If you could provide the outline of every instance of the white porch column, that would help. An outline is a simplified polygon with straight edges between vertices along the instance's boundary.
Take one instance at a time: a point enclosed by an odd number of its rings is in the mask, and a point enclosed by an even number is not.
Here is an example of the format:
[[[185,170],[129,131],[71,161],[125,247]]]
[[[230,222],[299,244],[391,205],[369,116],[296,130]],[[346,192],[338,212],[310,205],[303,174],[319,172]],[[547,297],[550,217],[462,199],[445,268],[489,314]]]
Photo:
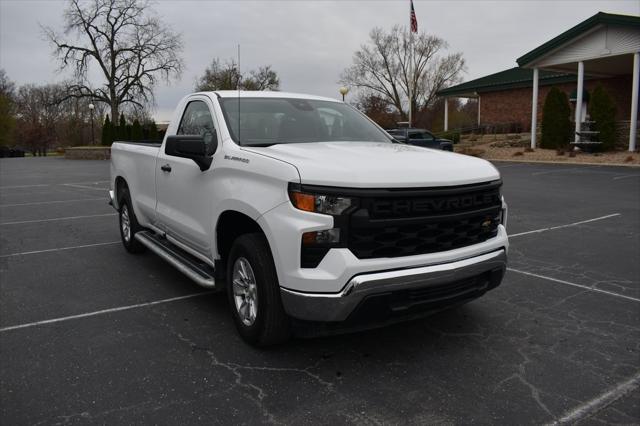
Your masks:
[[[538,102],[539,72],[538,68],[533,68],[533,83],[532,106],[531,129],[531,149],[536,149],[537,127],[537,112]]]
[[[480,126],[481,120],[481,98],[479,94],[478,96],[478,101],[477,118],[477,125]]]
[[[448,99],[449,98],[445,97],[444,102],[444,130],[445,132],[448,131]]]
[[[636,147],[638,111],[638,97],[640,73],[640,53],[636,52],[634,55],[633,66],[632,94],[632,98],[630,124],[629,147],[629,151],[635,151]]]
[[[581,60],[578,64],[578,74],[577,91],[575,113],[575,131],[574,142],[580,142],[580,137],[577,133],[581,131],[582,108],[583,104],[584,78],[584,64]]]

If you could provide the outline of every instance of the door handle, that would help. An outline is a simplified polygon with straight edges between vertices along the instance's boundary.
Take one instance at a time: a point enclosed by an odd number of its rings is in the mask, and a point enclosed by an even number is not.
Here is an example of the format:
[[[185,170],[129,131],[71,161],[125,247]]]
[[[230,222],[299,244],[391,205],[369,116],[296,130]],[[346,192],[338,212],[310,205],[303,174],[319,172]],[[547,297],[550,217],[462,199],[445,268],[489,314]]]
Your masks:
[[[166,165],[161,166],[161,170],[165,172],[171,172],[172,169],[170,165],[168,164],[164,164]]]

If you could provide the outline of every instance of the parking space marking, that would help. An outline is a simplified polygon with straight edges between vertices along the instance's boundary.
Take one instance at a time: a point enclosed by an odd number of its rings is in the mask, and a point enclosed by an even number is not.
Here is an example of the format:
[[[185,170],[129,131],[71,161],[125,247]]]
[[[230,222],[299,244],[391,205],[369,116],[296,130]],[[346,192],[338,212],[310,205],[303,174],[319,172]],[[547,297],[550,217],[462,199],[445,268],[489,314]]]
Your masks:
[[[634,376],[610,390],[575,408],[556,421],[551,424],[556,425],[573,424],[596,413],[625,395],[637,389],[640,385],[640,372]]]
[[[109,188],[96,187],[92,187],[78,184],[61,184],[61,185],[74,188],[88,189],[93,190],[107,191]]]
[[[109,180],[100,180],[102,181],[79,182],[64,183],[50,184],[40,184],[26,185],[4,186],[0,186],[0,191],[4,189],[24,188],[37,187],[46,187],[60,185],[68,186],[77,185],[96,184],[105,183],[109,183]],[[91,188],[94,189],[96,188]]]
[[[623,179],[636,177],[640,177],[640,174],[635,174],[631,175],[626,175],[614,177],[613,176],[612,180],[618,180]]]
[[[4,258],[22,256],[27,255],[44,253],[61,251],[77,249],[85,248],[102,246],[118,244],[122,241],[119,240],[115,241],[101,243],[97,243],[84,245],[72,246],[57,248],[48,249],[32,251],[24,252],[12,253],[10,254],[0,255],[0,258]]]
[[[140,308],[179,301],[202,296],[214,293],[215,291],[211,290],[209,291],[200,292],[177,297],[130,305],[107,309],[75,315],[28,323],[4,327],[0,328],[0,333],[13,330],[21,329],[43,325],[61,322],[77,319],[130,310]]]
[[[578,225],[592,222],[606,219],[614,217],[621,216],[620,212],[608,215],[599,217],[585,220],[568,224],[551,227],[545,228],[513,234],[509,234],[509,238],[511,238],[530,234],[537,233],[545,232],[551,230],[559,229],[564,228],[576,226]]]
[[[507,268],[508,271],[530,276],[554,282],[575,287],[581,288],[585,290],[605,294],[610,296],[617,297],[637,302],[640,302],[640,299],[633,297],[596,288],[590,287],[583,285],[566,281],[551,277],[541,275],[530,272],[519,270],[511,268]]]
[[[544,171],[531,173],[532,176],[538,176],[543,175],[556,173],[569,172],[577,170],[580,170],[575,168],[571,168],[569,169],[564,169],[546,170]]]
[[[5,207],[30,206],[37,205],[53,204],[66,203],[76,202],[91,201],[97,201],[101,200],[106,202],[107,197],[102,197],[100,198],[88,198],[80,199],[66,200],[52,201],[32,202],[24,203],[4,204],[0,204],[0,208]]]
[[[6,186],[0,186],[0,190],[7,189],[21,188],[40,187],[47,187],[51,185],[49,184],[35,184],[33,185],[26,185]]]
[[[76,216],[56,218],[36,220],[21,221],[9,222],[0,223],[0,226],[14,225],[23,224],[35,223],[56,221],[73,220],[87,218],[104,217],[117,215],[117,213],[109,213],[107,214],[100,214],[92,215]]]

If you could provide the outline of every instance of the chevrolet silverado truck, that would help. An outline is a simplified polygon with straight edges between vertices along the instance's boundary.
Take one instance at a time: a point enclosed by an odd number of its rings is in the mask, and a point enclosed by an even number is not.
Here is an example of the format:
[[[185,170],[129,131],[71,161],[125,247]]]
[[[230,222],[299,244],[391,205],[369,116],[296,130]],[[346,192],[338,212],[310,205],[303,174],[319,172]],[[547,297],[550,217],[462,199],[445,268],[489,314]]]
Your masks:
[[[225,290],[239,335],[250,344],[261,346],[281,342],[300,329],[340,332],[420,317],[473,300],[499,285],[506,268],[508,241],[506,230],[507,207],[501,195],[501,179],[498,171],[486,161],[472,157],[399,143],[359,111],[341,101],[314,96],[276,92],[219,91],[190,94],[179,102],[161,145],[116,141],[111,148],[110,202],[119,214],[119,228],[124,249],[134,254],[149,249],[204,288]]]

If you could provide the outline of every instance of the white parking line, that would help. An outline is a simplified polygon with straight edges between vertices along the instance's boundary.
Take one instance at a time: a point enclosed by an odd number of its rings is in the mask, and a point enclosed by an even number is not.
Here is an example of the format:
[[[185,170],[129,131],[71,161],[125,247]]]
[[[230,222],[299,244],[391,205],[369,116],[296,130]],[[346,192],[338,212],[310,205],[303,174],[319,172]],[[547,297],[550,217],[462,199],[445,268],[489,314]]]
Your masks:
[[[640,177],[640,174],[636,174],[632,175],[629,175],[619,176],[612,178],[612,180],[616,180],[625,179],[629,178]]]
[[[0,328],[0,333],[8,331],[55,323],[106,314],[157,305],[193,298],[213,293],[215,291],[204,291],[206,292],[195,293],[183,296],[142,303],[131,305],[107,309],[70,316],[63,317],[40,321],[4,327]]]
[[[0,190],[5,189],[23,188],[38,187],[47,187],[51,185],[49,184],[35,184],[33,185],[26,185],[6,186],[0,186]]]
[[[549,174],[566,172],[570,171],[579,170],[579,169],[574,168],[571,168],[567,169],[561,169],[547,170],[539,172],[535,172],[530,175],[534,176],[537,176]]]
[[[530,272],[515,269],[511,268],[507,268],[507,270],[513,272],[538,278],[562,284],[580,288],[590,291],[605,294],[610,296],[617,297],[637,302],[640,302],[640,299],[633,297],[591,287],[566,281],[551,277],[541,275]]]
[[[14,257],[27,255],[44,253],[61,251],[92,247],[119,244],[120,242],[119,240],[117,241],[91,244],[65,247],[40,250],[34,251],[22,252],[0,255],[0,258]]]
[[[511,238],[535,233],[539,233],[547,231],[575,226],[582,224],[606,219],[614,217],[621,216],[620,212],[608,215],[599,217],[585,220],[568,224],[551,227],[545,228],[513,234],[509,234],[509,238]]]
[[[7,189],[19,188],[42,187],[46,187],[58,185],[70,186],[75,185],[97,184],[104,183],[109,183],[109,180],[104,180],[100,181],[80,182],[63,183],[53,184],[42,184],[24,185],[4,186],[0,186],[0,190]],[[94,189],[96,188],[91,188]]]
[[[47,222],[56,221],[71,220],[87,218],[102,217],[110,216],[114,216],[118,213],[107,213],[109,214],[86,215],[82,216],[78,216],[66,217],[46,219],[36,220],[21,221],[9,222],[0,223],[0,226],[12,225],[25,224],[34,223]]]
[[[76,184],[61,184],[64,186],[75,188],[88,189],[93,190],[106,191],[110,188],[102,188],[92,187],[84,185]]]
[[[609,405],[625,395],[637,389],[640,385],[640,373],[639,373],[606,392],[590,400],[568,412],[564,416],[552,423],[554,425],[574,424],[587,417],[591,416]]]
[[[64,200],[54,201],[32,202],[24,203],[4,204],[0,204],[0,208],[5,207],[27,206],[40,205],[52,204],[67,203],[75,202],[92,201],[97,201],[101,200],[106,202],[107,198],[105,196],[100,198],[88,198],[80,199]]]

